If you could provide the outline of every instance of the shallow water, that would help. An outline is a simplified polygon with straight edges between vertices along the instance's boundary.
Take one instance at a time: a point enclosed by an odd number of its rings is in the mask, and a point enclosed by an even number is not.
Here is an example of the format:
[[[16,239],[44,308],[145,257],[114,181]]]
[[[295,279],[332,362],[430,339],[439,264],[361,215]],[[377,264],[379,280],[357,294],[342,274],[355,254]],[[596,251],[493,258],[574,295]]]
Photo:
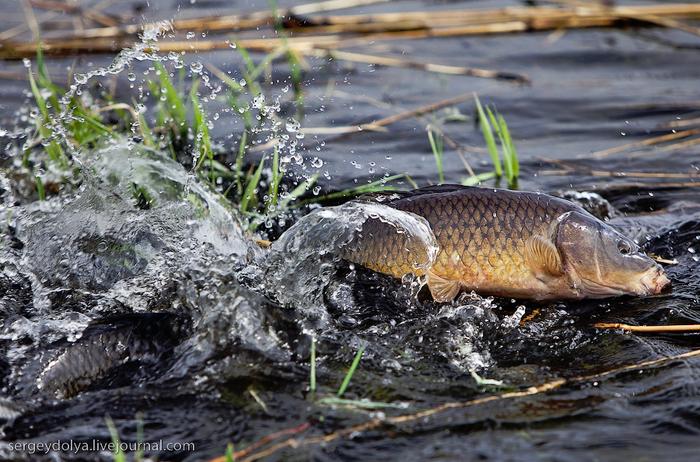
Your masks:
[[[422,59],[525,73],[533,80],[531,86],[362,65],[330,65],[314,60],[306,88],[307,128],[364,122],[466,92],[477,91],[482,101],[494,102],[510,125],[524,165],[520,188],[550,192],[597,191],[612,204],[611,222],[655,254],[679,261],[668,269],[674,291],[655,297],[543,305],[467,296],[445,307],[428,301],[417,280],[397,281],[341,262],[335,252],[364,218],[351,204],[319,225],[311,214],[296,224],[328,238],[280,242],[270,259],[244,236],[237,219],[183,169],[162,154],[119,142],[83,157],[91,172],[79,188],[44,202],[25,203],[14,196],[11,176],[2,185],[0,268],[0,457],[32,460],[37,456],[10,449],[9,443],[110,440],[104,416],[113,418],[123,441],[137,441],[137,421],[143,422],[145,441],[193,442],[196,450],[152,451],[149,455],[168,460],[199,460],[221,455],[230,441],[239,450],[270,433],[311,422],[305,436],[329,433],[376,417],[406,414],[448,402],[467,400],[495,390],[477,383],[470,372],[522,389],[560,377],[575,377],[697,348],[697,334],[638,336],[592,329],[594,321],[664,324],[700,323],[700,196],[691,183],[700,163],[700,144],[668,150],[649,148],[592,160],[590,152],[670,132],[662,124],[700,115],[697,86],[700,69],[697,38],[674,31],[647,30],[598,30],[389,43],[388,55],[406,51]],[[433,459],[556,460],[687,459],[697,454],[700,425],[699,364],[693,359],[564,387],[554,392],[449,411],[436,417],[352,435],[327,444],[284,450],[269,460]],[[406,171],[421,185],[437,178],[425,132],[426,120],[408,119],[391,126],[388,133],[362,133],[340,138],[306,136],[299,144],[309,173],[314,155],[323,158],[324,189],[331,190]],[[367,348],[345,397],[389,403],[394,407],[365,411],[315,403],[308,390],[311,338],[316,338],[319,397],[334,394],[359,347]],[[184,2],[180,10],[153,2],[141,14],[150,19],[230,11],[221,1],[199,2],[196,10]],[[25,104],[25,81],[0,85],[6,127]],[[495,2],[406,2],[362,8],[364,12],[402,9],[495,6]],[[445,131],[463,146],[482,146],[481,135],[471,122],[446,124]],[[214,124],[213,136],[233,148],[240,123],[229,113]],[[446,179],[455,182],[466,176],[461,161],[449,150],[446,157]],[[155,204],[138,204],[129,189],[133,182],[149,186]],[[226,68],[237,58],[219,51],[196,58]],[[486,153],[469,149],[466,157],[477,171],[486,170]],[[109,453],[57,453],[63,459],[110,459]],[[84,71],[109,62],[111,57],[90,57],[75,64]],[[685,178],[638,178],[628,172],[672,172]],[[3,70],[24,73],[22,63],[2,63]],[[549,160],[567,160],[568,175],[551,174],[562,166]],[[71,61],[55,60],[51,67],[59,73]],[[603,178],[591,169],[627,173]],[[472,102],[457,105],[464,114],[471,117]],[[379,108],[367,96],[394,106]],[[241,4],[240,9],[253,10],[265,5]],[[124,12],[136,2],[120,2]],[[666,41],[688,46],[672,49]]]

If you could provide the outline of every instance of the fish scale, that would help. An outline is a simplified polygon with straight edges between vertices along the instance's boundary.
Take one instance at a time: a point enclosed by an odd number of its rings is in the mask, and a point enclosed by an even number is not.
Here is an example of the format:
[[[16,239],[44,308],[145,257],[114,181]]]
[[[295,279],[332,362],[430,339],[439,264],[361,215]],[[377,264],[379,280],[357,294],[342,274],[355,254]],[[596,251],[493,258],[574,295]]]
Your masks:
[[[427,277],[427,284],[435,301],[451,301],[462,290],[473,290],[483,295],[536,299],[579,299],[585,297],[601,298],[626,294],[647,295],[660,293],[670,282],[659,265],[642,252],[634,242],[571,202],[540,193],[444,185],[382,196],[374,195],[373,199],[393,208],[423,217],[433,232],[438,248],[436,259],[423,260],[427,254],[424,242],[379,217],[369,217],[362,225],[351,242],[341,252],[343,258],[397,278],[409,273]]]
[[[439,252],[430,272],[444,279],[460,281],[464,288],[497,293],[508,287],[517,289],[512,292],[516,295],[528,286],[532,273],[526,254],[526,241],[534,235],[545,235],[552,220],[569,211],[585,212],[579,207],[569,202],[543,194],[474,188],[457,188],[445,191],[437,187],[415,191],[384,202],[388,206],[424,217],[432,228],[439,246]],[[411,243],[407,236],[397,233],[396,229],[376,219],[367,219],[358,237],[345,253],[344,258],[376,271],[399,277],[411,272],[421,275],[411,260]]]

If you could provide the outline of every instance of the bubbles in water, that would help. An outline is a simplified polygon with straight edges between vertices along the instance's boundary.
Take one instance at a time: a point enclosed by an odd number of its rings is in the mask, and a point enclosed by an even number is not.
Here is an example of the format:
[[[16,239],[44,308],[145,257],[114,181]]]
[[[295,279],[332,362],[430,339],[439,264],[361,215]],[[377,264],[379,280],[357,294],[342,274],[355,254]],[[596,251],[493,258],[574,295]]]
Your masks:
[[[78,73],[79,74],[75,74],[74,77],[75,82],[79,84],[79,85],[83,85],[87,83],[88,77],[86,74]]]
[[[198,61],[195,61],[190,64],[190,69],[193,73],[198,74],[202,72],[203,68],[203,67],[202,63]]]

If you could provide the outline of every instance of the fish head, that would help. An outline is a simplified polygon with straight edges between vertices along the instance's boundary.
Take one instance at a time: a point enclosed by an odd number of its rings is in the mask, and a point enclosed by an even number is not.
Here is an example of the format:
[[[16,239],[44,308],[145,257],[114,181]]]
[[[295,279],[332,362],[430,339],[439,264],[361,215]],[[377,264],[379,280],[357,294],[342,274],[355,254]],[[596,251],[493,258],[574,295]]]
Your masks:
[[[661,267],[641,250],[635,242],[619,233],[610,226],[590,215],[575,211],[566,213],[559,218],[554,239],[566,271],[580,294],[585,297],[600,298],[627,294],[642,296],[653,295],[662,292],[670,283]]]

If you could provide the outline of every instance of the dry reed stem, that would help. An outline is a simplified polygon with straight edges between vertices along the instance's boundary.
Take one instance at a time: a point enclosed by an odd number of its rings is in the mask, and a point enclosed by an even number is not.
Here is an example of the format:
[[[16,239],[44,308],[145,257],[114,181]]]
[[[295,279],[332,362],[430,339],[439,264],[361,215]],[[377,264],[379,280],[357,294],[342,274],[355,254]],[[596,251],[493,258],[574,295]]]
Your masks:
[[[655,254],[648,254],[648,256],[658,263],[660,263],[668,265],[677,265],[678,261],[675,259],[668,259],[654,255]]]
[[[426,22],[426,29],[413,30],[416,26],[415,22],[410,22],[410,30],[393,31],[397,16],[364,15],[352,22],[347,23],[342,32],[363,33],[354,37],[343,34],[290,37],[288,43],[292,49],[333,48],[365,45],[369,42],[383,40],[412,39],[507,33],[530,31],[593,27],[610,27],[624,24],[629,17],[690,18],[700,18],[700,5],[686,4],[617,7],[598,11],[541,7],[508,8],[495,10],[451,10],[436,12],[417,12]],[[105,28],[86,30],[83,36],[45,40],[45,53],[58,56],[79,53],[100,53],[113,52],[126,46],[128,42],[118,39],[126,35],[135,35],[147,26],[131,25],[114,28]],[[174,21],[173,26],[179,30],[207,30],[212,31],[235,30],[272,24],[273,19],[268,12],[259,12],[246,15],[210,18],[198,18]],[[194,42],[186,41],[163,41],[158,46],[163,51],[210,51],[227,47],[226,43],[211,40]],[[0,50],[0,57],[7,59],[16,59],[33,56],[36,52],[36,43],[11,43],[5,42]],[[244,39],[246,48],[261,51],[268,51],[281,45],[278,38]],[[384,32],[366,34],[367,23],[380,20],[385,24]],[[286,16],[298,14],[292,9],[281,14]],[[303,27],[304,31],[313,31],[313,27]],[[316,19],[317,23],[323,23],[324,19]],[[404,18],[411,15],[402,12]]]
[[[439,126],[433,125],[434,130],[443,137],[447,145],[454,149],[468,174],[475,177],[475,173],[465,156],[467,154],[482,154],[486,153],[486,149],[473,146],[465,146],[459,143],[449,135]],[[378,99],[371,97],[351,94],[341,90],[333,89],[333,95],[343,98],[355,101],[361,100],[382,109],[386,109],[396,111],[401,108],[396,105],[387,103]],[[423,115],[415,115],[414,117],[419,121],[428,125],[429,121],[425,119]]]
[[[669,128],[673,129],[678,128],[683,128],[695,126],[700,126],[700,117],[696,118],[675,120],[674,120],[664,124],[662,127],[665,128]]]
[[[273,25],[275,20],[269,11],[259,11],[246,14],[239,14],[179,19],[172,21],[173,28],[181,31],[206,32],[238,31]],[[351,8],[386,2],[391,0],[327,0],[314,3],[304,4],[278,11],[280,17],[291,17]],[[116,38],[136,35],[146,28],[151,27],[156,27],[157,23],[137,24],[87,29],[78,34],[74,34],[69,37],[86,39],[101,38]]]
[[[381,428],[387,426],[397,425],[419,421],[456,409],[463,409],[483,404],[537,395],[558,389],[564,386],[587,382],[598,381],[617,374],[648,368],[660,366],[676,361],[689,359],[700,356],[700,348],[684,353],[645,361],[615,368],[594,374],[569,378],[562,378],[543,383],[523,390],[492,395],[461,402],[451,402],[410,414],[399,415],[382,419],[377,418],[324,435],[300,439],[293,436],[252,454],[248,453],[242,459],[236,458],[238,462],[250,462],[262,459],[287,448],[297,448],[329,443],[347,436]],[[223,462],[223,458],[217,458],[215,462]],[[257,448],[265,444],[254,443]],[[267,443],[271,438],[265,437]]]
[[[687,137],[698,134],[700,133],[700,129],[689,129],[691,130],[686,130],[650,138],[640,141],[629,143],[603,150],[591,153],[591,157],[598,159],[606,157],[610,155],[615,154],[637,148],[650,146]]]
[[[666,18],[653,15],[636,15],[629,18],[672,29],[676,29],[696,36],[700,36],[700,28],[689,25],[671,18]]]
[[[657,326],[643,325],[632,325],[621,323],[607,323],[603,322],[594,324],[594,327],[601,329],[620,329],[631,332],[650,333],[690,332],[700,332],[700,324],[676,325],[661,325]]]
[[[693,146],[700,144],[700,137],[695,138],[681,142],[662,147],[658,149],[658,152],[669,152],[687,148]]]
[[[392,57],[381,56],[337,50],[332,51],[315,49],[308,53],[318,57],[332,57],[333,59],[386,66],[404,68],[424,70],[424,71],[454,75],[460,75],[487,78],[510,80],[519,83],[529,83],[530,81],[525,75],[514,73],[477,68],[429,63],[414,60]]]
[[[580,168],[564,168],[555,170],[542,170],[537,173],[541,175],[552,176],[572,175],[573,174],[596,177],[631,178],[661,178],[684,179],[700,178],[700,173],[655,172],[618,171],[591,170]]]
[[[609,181],[602,183],[593,183],[587,187],[594,191],[603,191],[607,193],[643,190],[649,190],[658,191],[664,189],[673,189],[696,188],[700,186],[700,182],[640,182],[614,183]]]
[[[384,127],[388,126],[403,120],[433,112],[439,109],[457,104],[469,100],[473,98],[473,93],[470,92],[436,102],[390,116],[375,120],[369,123],[360,123],[356,125],[337,127],[312,127],[302,128],[302,132],[312,134],[336,134],[341,136],[345,136],[358,133],[365,131],[379,131]]]
[[[250,446],[249,446],[243,450],[238,451],[234,453],[234,460],[239,460],[240,457],[244,457],[256,449],[269,443],[274,440],[283,436],[292,435],[306,431],[310,427],[310,423],[304,423],[297,426],[269,434],[259,440]],[[226,462],[226,457],[222,456],[211,460],[210,462]]]
[[[95,8],[84,8],[76,4],[52,0],[30,0],[30,3],[36,8],[52,11],[77,15],[93,21],[103,26],[110,27],[115,27],[120,24],[117,19],[101,12]]]

